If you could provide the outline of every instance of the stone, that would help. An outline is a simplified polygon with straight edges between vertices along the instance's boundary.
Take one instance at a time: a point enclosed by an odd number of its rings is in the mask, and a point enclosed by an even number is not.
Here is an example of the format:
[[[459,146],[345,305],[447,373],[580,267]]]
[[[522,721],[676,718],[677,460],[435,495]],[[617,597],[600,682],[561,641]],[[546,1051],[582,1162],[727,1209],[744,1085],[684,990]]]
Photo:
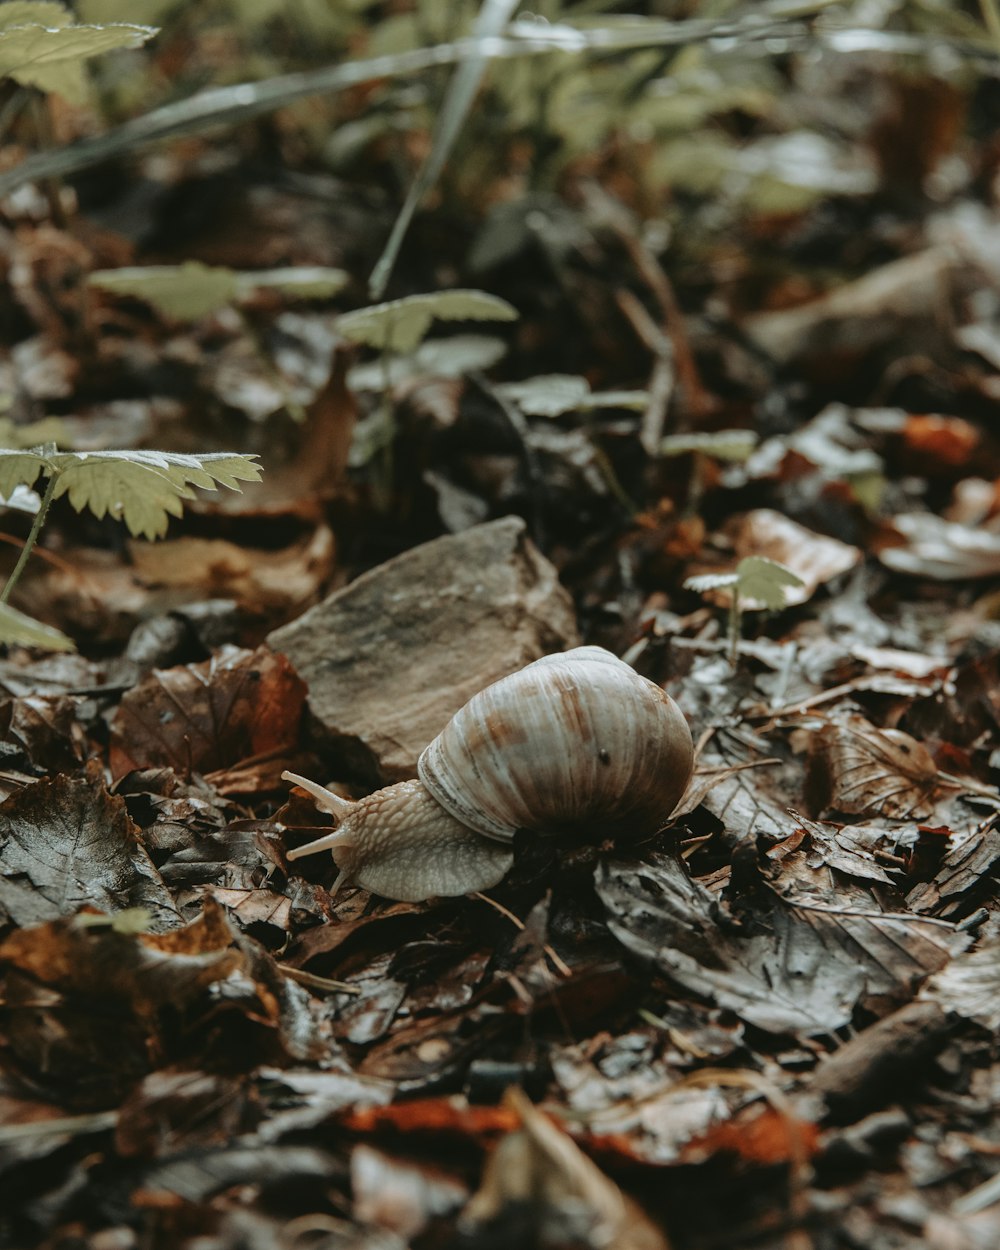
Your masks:
[[[332,771],[372,782],[391,782],[415,776],[417,755],[474,693],[545,654],[575,645],[579,642],[571,595],[560,585],[555,567],[533,546],[522,518],[506,517],[422,544],[365,573],[292,622],[269,634],[268,645],[286,655],[309,688],[308,703],[314,740]]]

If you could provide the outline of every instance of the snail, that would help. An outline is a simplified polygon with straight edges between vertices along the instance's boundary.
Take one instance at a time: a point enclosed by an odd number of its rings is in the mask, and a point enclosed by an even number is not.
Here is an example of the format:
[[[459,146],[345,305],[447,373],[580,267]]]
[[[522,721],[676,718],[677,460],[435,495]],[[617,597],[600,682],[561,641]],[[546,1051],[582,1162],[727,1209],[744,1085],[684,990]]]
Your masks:
[[[483,890],[498,883],[514,861],[510,843],[518,830],[640,835],[657,831],[666,821],[687,787],[694,761],[689,727],[674,701],[662,689],[601,647],[587,646],[541,658],[474,695],[425,749],[418,760],[419,779],[397,783],[353,802],[291,772],[281,774],[307,791],[319,807],[337,818],[337,829],[288,853],[289,860],[330,848],[340,872],[333,889],[348,880],[389,898],[411,901]]]

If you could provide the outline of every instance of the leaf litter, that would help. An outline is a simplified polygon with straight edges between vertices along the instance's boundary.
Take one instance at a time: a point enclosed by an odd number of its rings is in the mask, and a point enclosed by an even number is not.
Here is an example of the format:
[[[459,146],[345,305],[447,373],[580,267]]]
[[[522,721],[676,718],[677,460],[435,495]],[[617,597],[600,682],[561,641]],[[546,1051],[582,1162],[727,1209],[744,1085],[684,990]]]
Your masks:
[[[434,114],[391,54],[368,85],[314,100],[318,122],[295,112],[131,154],[100,196],[87,181],[20,186],[0,203],[10,297],[1,351],[5,573],[39,506],[29,488],[47,465],[63,474],[40,554],[3,615],[10,643],[0,675],[0,1185],[19,1196],[0,1211],[0,1242],[28,1246],[279,1246],[307,1237],[364,1246],[782,1247],[971,1250],[1000,1243],[995,1173],[998,709],[996,361],[995,238],[982,93],[965,98],[907,44],[911,72],[830,50],[845,32],[798,27],[771,40],[817,38],[814,57],[787,56],[780,94],[768,55],[740,56],[680,21],[673,35],[691,40],[665,71],[631,45],[582,69],[554,52],[482,72],[492,108],[450,118],[452,156],[412,221],[383,304],[360,294],[391,225],[400,171],[417,169]],[[396,905],[333,885],[328,862],[287,866],[285,848],[319,835],[322,818],[280,783],[286,768],[362,795],[379,779],[379,760],[316,730],[304,681],[263,639],[333,590],[432,537],[519,515],[569,593],[582,637],[625,655],[681,704],[699,747],[698,771],[669,828],[636,844],[574,846],[519,838],[510,875],[487,896]],[[196,13],[155,6],[165,34],[141,48],[147,27],[104,28],[97,4],[18,6],[26,25],[0,31],[0,55],[51,45],[47,71],[7,66],[43,103],[41,132],[11,96],[11,163],[89,133],[100,109],[112,128],[136,103],[97,53],[119,42],[149,71],[146,108],[250,57],[261,82],[310,54],[345,64],[386,44],[424,55],[414,7],[295,7],[308,39],[271,5],[233,22],[230,43]],[[393,696],[460,671],[476,644],[448,567],[422,574],[450,620],[446,654],[398,659],[378,680]],[[561,48],[664,31],[603,14],[545,30]],[[407,631],[388,583],[366,610],[373,673]],[[481,607],[510,636],[536,608],[522,586]],[[264,483],[223,502],[195,491],[257,477]],[[316,651],[350,657],[358,636],[343,628]],[[150,538],[172,529],[165,545],[126,544],[116,518]],[[386,733],[352,695],[361,741]],[[455,337],[425,338],[435,319],[454,322]],[[913,35],[857,27],[869,42]],[[723,616],[733,586],[747,616]],[[549,162],[543,191],[525,178]]]

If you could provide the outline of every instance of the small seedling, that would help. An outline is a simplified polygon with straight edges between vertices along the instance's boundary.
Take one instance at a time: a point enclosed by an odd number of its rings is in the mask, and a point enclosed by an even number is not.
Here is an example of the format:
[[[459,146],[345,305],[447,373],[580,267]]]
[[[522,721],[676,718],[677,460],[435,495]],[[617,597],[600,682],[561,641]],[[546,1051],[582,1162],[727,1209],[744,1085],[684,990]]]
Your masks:
[[[788,591],[804,587],[805,583],[787,566],[764,557],[751,556],[741,560],[733,572],[725,574],[708,574],[690,577],[683,583],[685,588],[701,593],[717,590],[728,590],[730,595],[729,623],[730,661],[736,667],[742,628],[742,609],[748,601],[760,601],[768,610],[779,611],[786,606]]]
[[[19,487],[32,488],[40,479],[46,481],[32,527],[14,569],[0,593],[0,643],[18,643],[70,650],[74,647],[69,637],[11,608],[8,602],[38,539],[53,500],[65,494],[78,513],[86,509],[98,518],[109,515],[123,521],[133,535],[154,539],[165,535],[170,516],[182,516],[184,500],[195,498],[193,487],[215,490],[220,485],[239,491],[241,481],[259,481],[261,470],[254,457],[230,453],[216,453],[198,456],[147,450],[90,452],[57,452],[54,443],[26,450],[0,450],[0,499],[9,499]]]
[[[483,321],[512,321],[518,317],[517,310],[505,300],[478,290],[455,289],[432,293],[414,295],[355,310],[338,318],[336,328],[345,339],[380,350],[384,381],[379,406],[368,421],[368,452],[382,451],[381,493],[387,501],[392,478],[392,446],[397,432],[392,402],[392,366],[396,355],[407,356],[415,352],[427,334],[434,320]]]
[[[743,463],[751,456],[758,442],[758,436],[752,430],[728,429],[709,433],[686,433],[667,436],[660,443],[660,454],[665,457],[674,457],[689,453],[692,455],[692,474],[688,490],[687,511],[691,516],[696,513],[705,490],[706,477],[709,459],[732,463]]]

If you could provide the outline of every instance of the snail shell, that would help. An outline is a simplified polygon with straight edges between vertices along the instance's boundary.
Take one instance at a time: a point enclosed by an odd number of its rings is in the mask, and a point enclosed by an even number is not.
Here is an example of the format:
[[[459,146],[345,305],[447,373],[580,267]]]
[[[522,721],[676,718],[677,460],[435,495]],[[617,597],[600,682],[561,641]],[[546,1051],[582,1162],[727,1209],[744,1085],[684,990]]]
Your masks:
[[[568,829],[649,832],[664,824],[686,788],[692,769],[692,742],[687,723],[670,696],[605,649],[589,645],[539,659],[473,696],[423,752],[418,761],[419,779],[444,809],[466,826],[488,837],[508,842],[520,828],[550,831]]]
[[[338,822],[338,829],[288,853],[289,860],[323,849],[331,849],[343,879],[390,897],[411,902],[438,894],[461,894],[494,886],[511,867],[510,843],[517,830],[644,835],[664,825],[686,788],[694,765],[690,730],[675,703],[658,687],[601,647],[588,646],[540,659],[473,696],[423,752],[418,762],[419,780],[399,782],[353,803],[296,774],[282,774],[308,791]]]

